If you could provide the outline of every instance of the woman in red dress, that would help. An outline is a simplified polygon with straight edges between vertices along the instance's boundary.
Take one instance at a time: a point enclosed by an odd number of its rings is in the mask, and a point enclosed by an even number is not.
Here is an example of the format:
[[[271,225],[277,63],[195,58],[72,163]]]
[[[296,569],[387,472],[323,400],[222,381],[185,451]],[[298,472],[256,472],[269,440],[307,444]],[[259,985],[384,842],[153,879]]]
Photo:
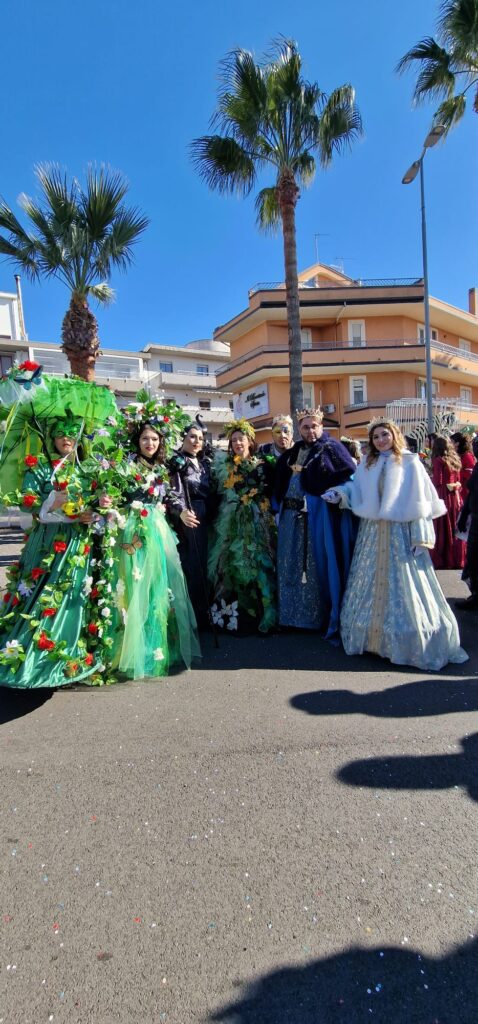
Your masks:
[[[455,451],[451,441],[443,437],[437,436],[434,441],[432,451],[432,479],[438,494],[443,500],[447,508],[447,514],[434,521],[436,537],[436,543],[431,555],[435,569],[461,569],[464,564],[465,546],[464,542],[456,538],[457,521],[462,505],[460,476],[461,470],[461,460]]]
[[[464,501],[467,494],[466,488],[476,462],[475,456],[473,455],[470,436],[461,432],[456,432],[449,437],[461,461],[461,467],[460,480],[462,487],[461,500]]]

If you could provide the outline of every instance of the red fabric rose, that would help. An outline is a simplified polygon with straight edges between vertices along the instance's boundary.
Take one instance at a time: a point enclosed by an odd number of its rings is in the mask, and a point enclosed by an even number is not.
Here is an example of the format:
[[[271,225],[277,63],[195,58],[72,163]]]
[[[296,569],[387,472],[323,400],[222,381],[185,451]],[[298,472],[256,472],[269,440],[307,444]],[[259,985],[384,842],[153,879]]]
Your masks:
[[[93,480],[91,483],[91,489],[92,491],[96,490],[98,486],[98,482],[97,480]]]
[[[83,553],[86,554],[90,553],[91,548],[90,545],[86,544],[85,544],[83,548]]]
[[[61,491],[67,490],[66,489],[68,485],[68,481],[66,480],[57,480],[55,489]]]
[[[97,598],[100,592],[98,588],[97,587],[93,587],[90,593],[90,597],[94,599]]]
[[[66,542],[59,540],[55,541],[54,540],[53,547],[55,553],[62,553],[67,550],[67,546]]]
[[[42,615],[44,617],[50,617],[56,615],[57,609],[49,607],[43,610]]]
[[[6,603],[8,603],[11,597],[11,593],[10,592],[6,592],[4,595],[3,600]]]
[[[87,666],[88,666],[92,665],[94,661],[94,657],[92,653],[88,653],[85,657],[84,661]]]
[[[37,498],[33,495],[27,494],[23,496],[23,505],[27,507],[31,507],[35,502]]]
[[[53,461],[52,459],[52,464],[53,468],[57,468],[60,464],[62,460],[60,459],[54,459]]]
[[[55,642],[50,639],[50,638],[42,631],[38,639],[37,645],[40,650],[53,650],[55,647]]]
[[[146,518],[148,515],[149,514],[147,510],[146,509],[142,509],[140,513],[140,516],[144,518]]]
[[[163,420],[166,423],[170,422],[169,421],[169,417],[165,416],[164,415]]]
[[[22,364],[19,365],[19,370],[25,371],[29,371],[33,372],[40,367],[40,364],[29,360],[25,360]]]
[[[15,594],[12,599],[12,604],[13,606],[17,606],[20,602],[18,597]]]
[[[88,625],[88,632],[92,635],[96,635],[98,632],[98,625],[93,622]]]
[[[148,494],[150,495],[154,495],[154,487],[152,486],[148,488]]]
[[[41,575],[45,574],[46,570],[41,568],[33,568],[31,571],[31,576],[34,581],[36,581]]]
[[[37,457],[32,455],[29,455],[25,457],[24,461],[26,466],[31,467],[35,466],[38,462],[38,458]]]
[[[142,478],[140,474],[135,474],[134,479],[139,482]]]

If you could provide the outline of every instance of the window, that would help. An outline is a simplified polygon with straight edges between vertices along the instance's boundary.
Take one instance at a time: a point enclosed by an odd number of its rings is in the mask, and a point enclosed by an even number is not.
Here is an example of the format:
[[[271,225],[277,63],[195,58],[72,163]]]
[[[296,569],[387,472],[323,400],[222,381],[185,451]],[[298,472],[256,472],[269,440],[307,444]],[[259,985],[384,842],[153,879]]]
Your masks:
[[[0,375],[6,374],[13,364],[14,360],[14,355],[7,353],[2,353],[0,356]]]
[[[426,398],[426,380],[420,377],[416,382],[416,395],[418,399],[425,400]],[[438,381],[432,379],[432,396],[437,395],[439,390]]]
[[[307,408],[314,409],[314,386],[312,382],[303,382],[303,392],[304,406]]]
[[[310,350],[312,347],[312,336],[310,328],[301,328],[300,335],[301,333],[301,346],[302,350]]]
[[[210,400],[200,400],[199,403],[199,408],[206,411],[211,409],[211,404]]]
[[[173,363],[171,362],[160,362],[160,371],[164,373],[172,373],[173,371]]]
[[[229,400],[229,408],[232,412],[234,409],[234,404],[233,400]]]
[[[418,325],[417,334],[418,340],[420,344],[425,344],[425,329],[424,325]],[[430,332],[431,340],[434,341],[438,341],[438,330],[431,328]]]
[[[361,376],[359,377],[350,377],[350,405],[355,406],[366,404],[367,400],[366,376]]]
[[[470,341],[463,339],[459,338],[459,349],[464,352],[470,353],[471,351],[471,345]]]
[[[461,386],[460,389],[460,398],[462,403],[468,405],[472,405],[472,391],[471,387]]]
[[[362,321],[348,321],[348,338],[350,347],[361,347],[365,346],[365,321],[361,320]]]
[[[205,364],[198,364],[196,367],[196,373],[200,375],[205,375],[205,376],[209,375],[209,366]]]

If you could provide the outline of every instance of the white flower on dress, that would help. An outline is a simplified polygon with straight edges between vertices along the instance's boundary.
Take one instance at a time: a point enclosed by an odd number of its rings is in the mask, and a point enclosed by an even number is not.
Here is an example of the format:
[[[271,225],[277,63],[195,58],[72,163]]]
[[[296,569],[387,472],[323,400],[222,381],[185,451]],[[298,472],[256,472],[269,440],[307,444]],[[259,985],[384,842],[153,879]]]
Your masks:
[[[155,662],[156,661],[160,661],[164,660],[164,654],[162,649],[158,647],[154,650],[153,654]]]
[[[19,594],[26,597],[30,596],[34,588],[28,586],[25,580],[20,580],[19,584],[17,589]]]
[[[132,500],[130,507],[134,510],[139,510],[143,508],[143,502],[142,502],[138,500],[134,500],[133,502]]]
[[[116,584],[116,592],[118,596],[122,596],[124,594],[125,590],[125,585],[123,580],[119,578]]]
[[[126,625],[128,618],[128,613],[126,609],[122,607],[121,612],[123,625]]]
[[[238,602],[237,600],[229,604],[228,605],[224,599],[221,599],[220,607],[218,604],[214,604],[211,608],[211,612],[213,623],[218,625],[223,628],[226,620],[229,619],[225,626],[229,630],[234,630],[238,628]]]
[[[109,618],[111,615],[111,610],[109,607],[105,606],[106,607],[103,607],[101,611],[101,615],[105,618]]]
[[[87,576],[85,579],[83,586],[83,591],[86,597],[90,595],[92,587],[93,583],[93,576]]]
[[[15,658],[17,655],[23,651],[23,645],[18,641],[16,640],[6,641],[5,647],[1,649],[0,653],[7,657]]]
[[[109,567],[115,566],[114,565],[114,560],[113,558],[109,558],[105,560],[105,564]]]
[[[136,565],[133,569],[132,574],[134,581],[138,581],[142,579],[142,572]]]

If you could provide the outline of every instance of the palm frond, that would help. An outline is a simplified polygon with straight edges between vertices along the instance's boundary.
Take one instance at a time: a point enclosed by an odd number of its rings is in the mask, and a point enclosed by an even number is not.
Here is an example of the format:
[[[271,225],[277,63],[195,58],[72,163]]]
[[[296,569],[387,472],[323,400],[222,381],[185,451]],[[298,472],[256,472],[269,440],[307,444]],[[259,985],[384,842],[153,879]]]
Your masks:
[[[355,104],[355,93],[353,87],[347,84],[339,87],[331,93],[324,107],[320,118],[317,143],[319,148],[321,166],[326,167],[330,164],[334,152],[340,152],[345,148],[350,148],[353,142],[363,134],[363,128],[361,116]]]
[[[413,95],[415,103],[420,103],[426,98],[434,98],[452,93],[455,85],[455,81],[450,54],[431,37],[427,37],[417,44],[402,57],[397,66],[397,71],[401,73],[406,70],[415,62],[419,62],[420,68]]]
[[[438,21],[438,34],[444,45],[454,53],[458,59],[459,54],[468,59],[475,57],[475,66],[478,53],[478,0],[446,0],[441,6],[440,15]]]
[[[88,287],[87,294],[93,296],[99,304],[108,305],[115,301],[115,291],[105,282],[102,283],[94,284]]]
[[[444,126],[446,135],[459,122],[465,113],[466,105],[466,99],[462,92],[460,94],[448,98],[442,102],[436,111],[434,117],[434,123]]]
[[[80,187],[77,180],[74,178],[70,187],[65,176],[57,165],[51,164],[40,164],[35,167],[35,174],[38,180],[46,210],[58,226],[59,230],[64,230],[77,218],[77,203]],[[24,201],[31,202],[27,197],[23,196]]]
[[[101,241],[119,211],[124,198],[128,190],[128,185],[125,179],[119,173],[110,171],[102,166],[99,171],[94,167],[90,165],[87,171],[87,181],[86,190],[81,193],[80,204],[90,236],[96,242]]]
[[[209,187],[222,193],[235,193],[244,196],[249,194],[255,182],[256,172],[254,161],[250,154],[233,138],[215,135],[201,137],[191,142],[191,150],[193,161],[199,174]]]
[[[306,151],[302,151],[292,165],[295,177],[299,179],[302,184],[307,187],[310,185],[314,178],[316,169],[316,163],[312,153]]]
[[[109,277],[112,267],[125,271],[133,260],[133,245],[148,226],[150,220],[145,217],[135,208],[127,209],[123,207],[118,211],[109,231],[98,248],[94,264],[94,268],[99,275]]]
[[[228,134],[232,132],[231,122],[236,125],[238,130],[247,138],[253,137],[257,125],[264,113],[267,101],[267,89],[265,77],[260,66],[255,63],[253,56],[249,51],[238,48],[229,53],[220,64],[220,85],[217,108],[210,121],[210,126]]]
[[[280,209],[277,196],[277,189],[274,187],[266,187],[259,192],[255,199],[256,221],[259,228],[265,232],[276,233],[281,223],[281,218]]]

